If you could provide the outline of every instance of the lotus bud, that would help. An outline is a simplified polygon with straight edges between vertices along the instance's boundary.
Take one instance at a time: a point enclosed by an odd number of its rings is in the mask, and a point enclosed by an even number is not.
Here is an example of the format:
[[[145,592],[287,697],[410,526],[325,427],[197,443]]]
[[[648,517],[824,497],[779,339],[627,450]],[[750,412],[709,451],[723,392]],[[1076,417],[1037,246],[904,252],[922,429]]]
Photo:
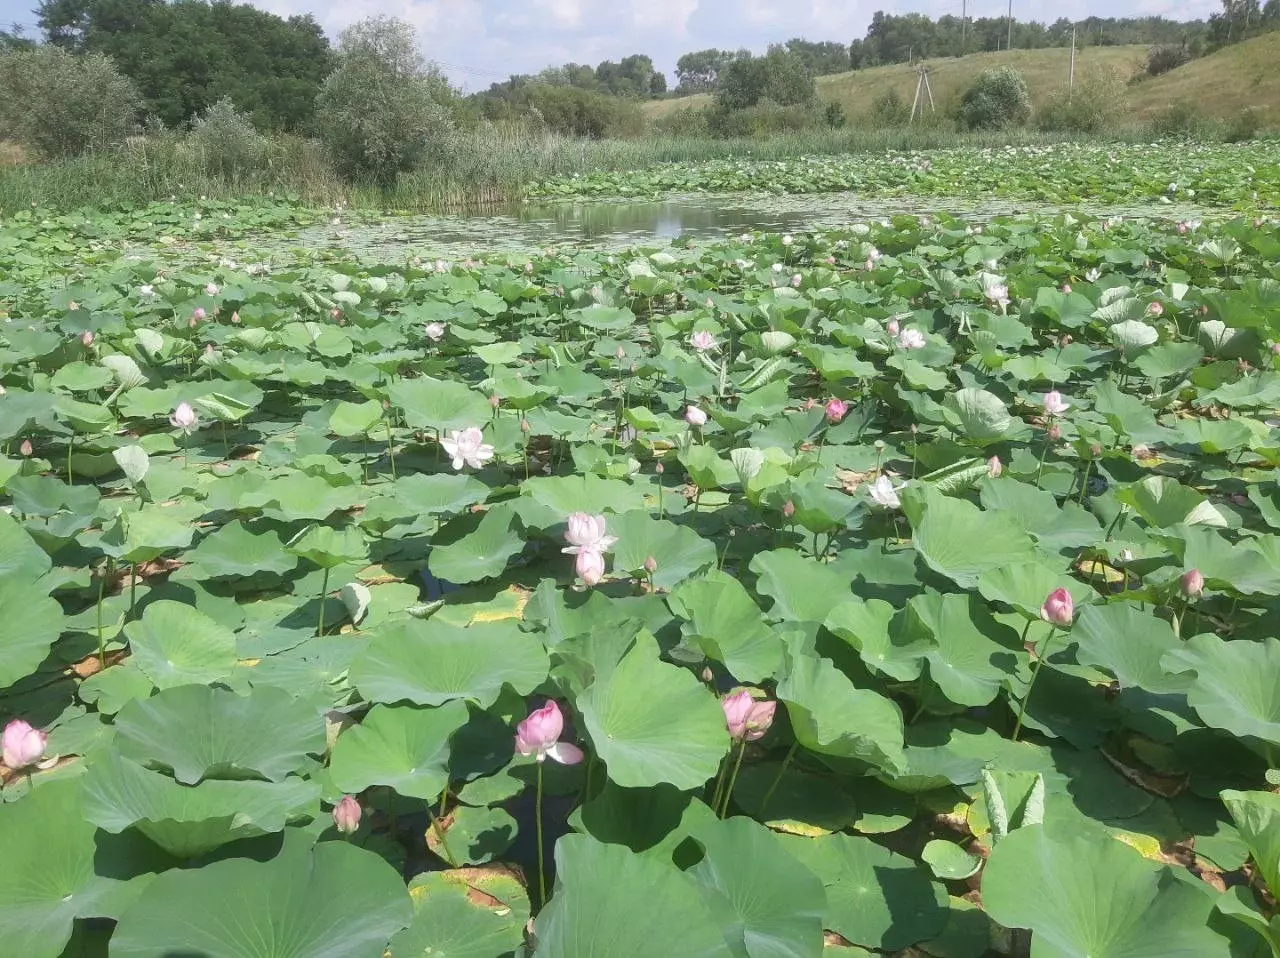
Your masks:
[[[710,667],[704,667],[701,673],[701,679],[703,682],[710,683],[714,680],[714,674]]]
[[[900,332],[900,325],[897,319],[891,319],[888,323],[886,328],[888,333],[891,337],[897,337]]]
[[[1280,342],[1276,342],[1271,345],[1270,349],[1273,355],[1280,355]]]
[[[833,424],[837,424],[846,416],[848,409],[848,405],[843,401],[837,398],[832,398],[826,404],[824,408],[826,418],[829,423]]]
[[[231,322],[234,324],[240,324],[241,320],[239,316],[238,311],[233,311],[231,318]]]
[[[11,770],[26,768],[37,763],[44,754],[47,742],[47,735],[42,731],[34,728],[24,720],[14,719],[5,726],[2,739],[3,757],[3,764]]]
[[[776,701],[758,701],[745,689],[734,694],[725,696],[721,703],[730,737],[736,742],[755,741],[761,738],[771,726],[776,708]]]
[[[341,319],[342,315],[342,310],[335,307],[330,310],[330,317],[335,320]]]
[[[1064,294],[1070,294],[1072,291],[1072,286],[1068,283],[1064,283],[1061,287],[1061,292]]]
[[[593,586],[599,583],[604,576],[605,566],[603,554],[593,550],[585,550],[578,553],[575,563],[575,571],[587,586]]]
[[[650,554],[645,560],[643,564],[644,570],[651,576],[657,571],[658,565],[656,558]]]
[[[1193,568],[1182,575],[1180,581],[1180,587],[1184,596],[1189,599],[1197,598],[1202,594],[1204,587],[1204,577],[1198,569]]]
[[[500,399],[496,394],[492,394],[489,398],[489,404],[491,408],[495,410],[499,409],[500,405]]]
[[[198,307],[193,311],[192,318],[195,323],[203,322],[206,318],[207,314],[203,307]]]
[[[1062,434],[1060,426],[1055,422],[1047,431],[1048,437],[1051,441],[1056,442],[1060,440]]]
[[[1059,341],[1060,347],[1064,348],[1072,344],[1074,338],[1069,334],[1063,334]]]
[[[1092,458],[1099,458],[1102,454],[1102,446],[1098,443],[1092,443],[1089,450]]]
[[[23,457],[30,457],[33,453],[33,447],[31,441],[28,439],[24,439],[20,446],[20,452]]]
[[[789,520],[794,516],[796,509],[794,502],[789,499],[783,505],[782,511],[784,518]]]
[[[520,428],[523,433],[527,434],[531,432],[531,428],[528,423],[526,419],[522,418],[520,422]]]
[[[94,332],[87,330],[81,336],[81,343],[86,347],[91,347],[94,342]]]
[[[358,830],[362,814],[362,809],[358,801],[352,795],[346,795],[332,808],[332,816],[335,828],[344,835],[350,835]]]
[[[1146,314],[1152,317],[1158,317],[1162,316],[1164,311],[1161,303],[1157,301],[1153,301],[1147,306]]]
[[[1070,593],[1064,588],[1058,588],[1051,592],[1046,599],[1040,610],[1041,618],[1058,628],[1067,628],[1072,624],[1074,612],[1074,604]]]
[[[620,361],[626,359],[626,352],[622,345],[618,345],[615,351],[615,358]]]
[[[988,467],[987,472],[989,478],[996,478],[1000,476],[1003,470],[1002,463],[998,456],[992,455],[987,462]]]
[[[708,418],[706,413],[696,406],[690,405],[686,409],[684,418],[689,425],[696,427],[700,427],[706,424]]]
[[[188,325],[190,329],[194,329],[198,328],[198,322],[197,317],[193,316],[189,318]]]

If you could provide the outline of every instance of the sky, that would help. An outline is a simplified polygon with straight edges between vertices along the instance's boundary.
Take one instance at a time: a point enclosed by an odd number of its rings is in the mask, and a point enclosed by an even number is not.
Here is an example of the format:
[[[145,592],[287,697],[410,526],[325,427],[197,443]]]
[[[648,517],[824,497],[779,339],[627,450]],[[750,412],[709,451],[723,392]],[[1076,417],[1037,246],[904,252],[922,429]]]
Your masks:
[[[311,12],[333,38],[355,20],[378,12],[402,18],[417,26],[425,55],[439,62],[455,83],[472,93],[515,73],[534,73],[546,66],[572,62],[594,64],[606,59],[618,60],[632,53],[646,53],[674,79],[675,62],[682,53],[712,47],[764,51],[768,44],[794,37],[845,42],[863,36],[874,11],[960,15],[961,0],[361,0],[254,0],[254,5],[280,15]],[[1082,18],[1094,14],[1112,17],[1162,15],[1177,19],[1203,18],[1221,7],[1219,0],[1059,0],[1048,9],[1042,4],[1014,0],[1014,15],[1020,19]],[[34,35],[33,0],[0,0],[0,24],[21,23]],[[1007,0],[967,0],[970,17],[1004,16]]]

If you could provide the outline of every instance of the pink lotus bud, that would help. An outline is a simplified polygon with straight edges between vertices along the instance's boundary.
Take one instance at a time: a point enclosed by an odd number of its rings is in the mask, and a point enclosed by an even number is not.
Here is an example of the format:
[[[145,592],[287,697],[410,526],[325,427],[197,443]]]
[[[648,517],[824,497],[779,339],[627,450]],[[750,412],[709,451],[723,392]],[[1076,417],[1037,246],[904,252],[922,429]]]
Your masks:
[[[362,815],[362,809],[358,801],[352,795],[346,795],[332,808],[332,817],[335,828],[344,835],[350,835],[358,830]]]
[[[1271,345],[1270,349],[1273,355],[1280,355],[1280,342],[1276,342]]]
[[[794,516],[796,509],[794,502],[789,499],[783,505],[782,511],[784,518],[789,520]]]
[[[801,274],[794,274],[791,279],[791,286],[794,288],[799,288],[803,282]]]
[[[180,402],[174,409],[169,418],[171,426],[188,434],[195,430],[198,423],[198,416],[192,407],[187,402]]]
[[[527,262],[524,266],[524,272],[527,274],[532,274],[534,270],[534,266],[531,262]]]
[[[890,337],[897,337],[900,332],[900,325],[897,319],[891,319],[888,323],[886,329]]]
[[[1068,283],[1064,283],[1061,287],[1061,292],[1064,294],[1070,294],[1072,291],[1072,286]]]
[[[1204,578],[1201,572],[1197,569],[1191,569],[1183,574],[1180,580],[1180,587],[1183,594],[1187,599],[1197,598],[1202,594],[1204,587]]]
[[[734,694],[725,696],[721,702],[730,736],[735,742],[755,741],[763,737],[772,724],[776,708],[776,701],[756,701],[748,690],[742,690]]]
[[[650,554],[645,560],[643,564],[643,568],[650,576],[657,572],[658,564],[656,558]]]
[[[618,345],[615,351],[615,358],[620,361],[626,359],[626,352],[622,345]]]
[[[520,428],[522,433],[529,434],[531,431],[531,427],[526,419],[522,418],[520,422]]]
[[[81,343],[86,347],[92,346],[94,341],[94,332],[87,330],[81,336]]]
[[[1069,334],[1064,334],[1059,341],[1060,348],[1064,348],[1072,344],[1074,338]]]
[[[33,446],[29,439],[24,439],[20,446],[20,452],[23,457],[30,457],[33,452]]]
[[[495,394],[489,396],[489,404],[493,410],[497,410],[500,406],[500,401],[499,397]]]
[[[574,570],[587,586],[594,586],[602,580],[605,572],[605,564],[603,554],[595,551],[586,550],[578,552]]]
[[[831,424],[837,424],[846,416],[848,409],[848,405],[843,401],[837,398],[832,398],[826,404],[824,408],[827,421]]]
[[[710,683],[714,680],[714,674],[710,667],[704,667],[700,677],[703,682]]]
[[[1000,476],[1003,470],[1002,464],[998,456],[992,455],[987,462],[988,467],[987,472],[989,478],[996,478]]]
[[[1153,301],[1148,306],[1146,310],[1147,315],[1154,317],[1158,317],[1162,316],[1164,311],[1161,303],[1157,301]]]
[[[706,413],[696,406],[690,405],[686,409],[684,418],[689,425],[696,427],[700,427],[706,424],[708,418]]]
[[[1067,628],[1072,624],[1074,612],[1074,604],[1070,593],[1064,588],[1058,588],[1051,592],[1046,599],[1040,610],[1041,618],[1059,628]]]
[[[664,466],[662,462],[657,462],[655,465],[655,473],[660,476],[664,474],[665,470]]]
[[[1046,412],[1052,416],[1060,415],[1070,408],[1070,404],[1065,401],[1060,392],[1053,390],[1045,394],[1043,400],[1043,404]]]
[[[341,318],[343,314],[341,309],[335,307],[330,310],[330,317],[335,320],[337,320]]]
[[[203,307],[198,307],[193,311],[192,318],[196,323],[205,321],[207,315]]]
[[[233,311],[231,318],[231,322],[234,324],[240,324],[241,320],[239,316],[238,311]]]
[[[548,701],[543,707],[534,711],[517,725],[516,748],[521,755],[535,755],[538,762],[542,762],[548,757],[561,764],[568,765],[578,764],[584,757],[582,750],[571,744],[559,741],[564,727],[563,715],[555,701]]]
[[[13,771],[35,765],[44,754],[48,736],[42,731],[34,728],[24,720],[14,719],[4,727],[2,740],[4,765]]]
[[[1099,458],[1102,454],[1102,446],[1098,443],[1094,443],[1090,445],[1089,451],[1092,458]]]
[[[1062,434],[1060,426],[1054,422],[1047,431],[1048,437],[1051,441],[1056,442],[1060,440]]]

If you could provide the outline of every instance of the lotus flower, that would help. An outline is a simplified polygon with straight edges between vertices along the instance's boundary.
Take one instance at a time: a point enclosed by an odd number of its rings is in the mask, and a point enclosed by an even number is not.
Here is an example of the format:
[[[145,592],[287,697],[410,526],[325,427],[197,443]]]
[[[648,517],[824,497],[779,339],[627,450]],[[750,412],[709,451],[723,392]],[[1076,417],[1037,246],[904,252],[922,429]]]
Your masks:
[[[1159,317],[1163,315],[1164,310],[1162,304],[1157,301],[1153,301],[1148,306],[1146,310],[1147,315],[1153,317]]]
[[[563,715],[555,701],[548,701],[543,707],[534,711],[517,725],[516,748],[521,755],[535,755],[538,762],[542,762],[548,757],[561,764],[572,765],[580,763],[585,756],[581,749],[569,743],[559,741],[564,725]]]
[[[202,322],[207,318],[207,313],[202,307],[198,307],[194,310],[191,318],[197,323]]]
[[[605,563],[603,554],[595,551],[586,550],[578,552],[575,564],[575,572],[587,586],[594,586],[602,580],[605,572]]]
[[[1193,568],[1183,574],[1180,580],[1180,587],[1183,594],[1187,599],[1197,598],[1202,594],[1205,582],[1203,575],[1199,570]]]
[[[140,298],[152,298],[155,294],[154,286],[150,284],[144,284],[139,287],[138,291]]]
[[[346,795],[332,808],[332,819],[337,830],[344,835],[352,834],[358,830],[362,814],[362,809],[358,801],[352,795]]]
[[[1064,588],[1058,588],[1051,592],[1046,599],[1040,610],[1041,618],[1059,628],[1067,628],[1072,624],[1074,612],[1074,604],[1070,593]]]
[[[923,333],[917,329],[910,327],[902,330],[895,340],[899,348],[906,350],[916,349],[924,347],[926,343]]]
[[[4,765],[13,771],[28,767],[38,762],[44,754],[48,736],[43,731],[34,728],[24,720],[14,719],[5,726],[2,740]]]
[[[684,417],[686,422],[690,425],[696,427],[700,427],[706,424],[708,417],[706,413],[697,406],[689,405],[686,409]]]
[[[24,457],[30,457],[33,453],[33,446],[29,439],[24,439],[19,448],[20,454]]]
[[[180,430],[185,434],[190,435],[198,426],[198,416],[192,407],[187,402],[180,402],[169,416],[169,421],[173,427]]]
[[[789,499],[783,504],[782,513],[784,517],[789,520],[795,515],[796,508],[793,500]]]
[[[988,460],[987,464],[988,468],[987,473],[990,478],[996,478],[1000,476],[1003,470],[1002,463],[998,456],[993,455]]]
[[[1060,415],[1070,408],[1070,404],[1065,402],[1060,392],[1054,390],[1045,394],[1043,401],[1044,408],[1049,415]]]
[[[830,424],[838,424],[846,416],[848,409],[848,404],[841,400],[833,397],[824,406],[825,417]]]
[[[218,295],[219,288],[215,283],[211,282],[205,286],[204,290],[206,294],[212,297]]]
[[[1068,283],[1064,283],[1061,287],[1061,292],[1064,294],[1070,294],[1072,291],[1072,286]]]
[[[81,340],[82,344],[86,347],[90,347],[93,345],[95,337],[93,331],[87,330],[82,333]]]
[[[1097,281],[1100,277],[1100,270],[1096,268],[1091,268],[1085,272],[1085,280],[1092,283]]]
[[[801,274],[794,274],[791,279],[791,286],[794,288],[799,288],[802,283],[802,278]]]
[[[736,742],[755,741],[763,737],[772,724],[777,705],[776,701],[757,701],[748,690],[742,690],[734,694],[725,696],[721,702],[730,736]]]
[[[425,324],[424,331],[427,338],[434,342],[441,340],[445,334],[446,328],[445,323],[435,322]]]
[[[881,474],[872,485],[870,495],[874,502],[888,509],[895,509],[900,507],[900,500],[895,487],[887,475]]]
[[[569,545],[561,551],[567,554],[580,554],[584,552],[605,553],[617,541],[617,537],[606,534],[606,518],[602,515],[595,515],[580,512],[569,515],[565,537]]]
[[[451,430],[449,438],[440,439],[441,446],[450,457],[454,470],[461,470],[464,465],[478,469],[495,456],[493,445],[484,442],[482,430],[477,427],[470,427],[461,431]]]
[[[789,234],[784,234],[781,239],[782,245],[788,247],[792,245],[794,241],[792,236]]]
[[[715,348],[717,344],[714,335],[708,331],[704,330],[698,330],[691,335],[689,340],[690,344],[696,351],[701,352],[707,351]]]
[[[889,336],[896,338],[900,333],[900,325],[897,319],[890,319],[886,328]]]

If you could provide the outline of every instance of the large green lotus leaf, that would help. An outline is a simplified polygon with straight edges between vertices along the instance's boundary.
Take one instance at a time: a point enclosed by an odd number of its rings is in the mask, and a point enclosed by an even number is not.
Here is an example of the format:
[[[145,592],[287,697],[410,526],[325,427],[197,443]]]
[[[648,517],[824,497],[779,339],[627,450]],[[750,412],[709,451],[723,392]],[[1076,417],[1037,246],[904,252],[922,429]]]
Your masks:
[[[413,428],[442,431],[481,427],[492,417],[492,410],[486,397],[461,382],[453,380],[437,380],[426,376],[415,379],[397,379],[387,390],[392,404],[404,411],[406,423]]]
[[[1036,561],[1038,554],[1031,540],[1018,521],[1006,513],[985,511],[964,500],[947,497],[933,491],[924,492],[924,513],[915,530],[914,545],[929,567],[952,580],[963,589],[976,589],[979,577],[984,571],[1012,564]]]
[[[638,852],[657,847],[655,854],[670,854],[675,845],[687,837],[681,825],[694,801],[690,794],[665,784],[649,788],[622,788],[607,778],[604,786],[579,808],[569,823],[578,831],[583,831],[600,841],[625,845]]]
[[[750,569],[758,575],[756,591],[775,600],[769,611],[771,617],[803,622],[822,622],[836,606],[850,597],[848,575],[839,568],[817,562],[802,556],[796,549],[780,549],[756,554],[750,564]]]
[[[1203,634],[1192,637],[1182,646],[1166,653],[1160,661],[1166,672],[1177,673],[1195,671],[1195,677],[1187,692],[1187,701],[1207,725],[1225,730],[1238,737],[1250,736],[1271,744],[1280,744],[1280,698],[1276,694],[1276,684],[1280,671],[1280,640],[1270,636],[1260,642],[1246,640],[1225,641],[1213,635]]]
[[[6,512],[0,511],[0,577],[8,577],[15,574],[26,581],[34,581],[50,569],[52,564],[50,557],[35,541],[16,519]]]
[[[1004,402],[998,397],[984,389],[968,387],[949,393],[942,405],[954,416],[954,421],[961,433],[972,443],[982,446],[1005,439],[1015,424],[1020,431],[1025,431],[1023,424],[1013,418]]]
[[[1173,376],[1181,376],[1198,364],[1204,353],[1200,346],[1192,342],[1171,342],[1160,343],[1137,358],[1135,365],[1142,374],[1148,377],[1157,379]],[[1221,395],[1226,390],[1218,390],[1213,393],[1212,397],[1228,405],[1236,405]],[[1260,377],[1249,377],[1247,381],[1256,382]]]
[[[622,480],[602,478],[592,474],[559,477],[535,477],[521,483],[521,492],[540,504],[564,517],[575,512],[598,514],[607,512],[622,513],[645,508],[644,489]]]
[[[254,781],[206,781],[197,786],[184,786],[165,775],[142,768],[111,750],[97,756],[83,776],[85,818],[108,832],[118,833],[132,826],[137,828],[158,846],[178,858],[191,858],[238,839],[281,831],[291,818],[312,809],[319,797],[319,788],[312,783],[293,778],[277,783]]]
[[[1152,475],[1116,491],[1117,498],[1133,507],[1144,520],[1158,528],[1165,528],[1180,523],[1221,527],[1228,526],[1226,518],[1219,510],[1193,489],[1168,476]]]
[[[979,576],[978,590],[988,601],[1005,603],[1028,617],[1036,619],[1047,596],[1057,588],[1067,588],[1077,608],[1096,599],[1097,593],[1093,587],[1074,578],[1068,572],[1058,570],[1040,561],[1032,561],[1010,566],[984,570]]]
[[[333,486],[324,477],[292,472],[273,476],[260,485],[244,493],[236,504],[239,509],[260,509],[274,518],[289,522],[307,519],[324,522],[333,512],[350,509],[362,500],[363,496],[358,486]]]
[[[532,692],[547,676],[549,663],[545,647],[536,635],[522,632],[514,622],[479,623],[467,628],[434,620],[397,622],[387,626],[374,637],[366,651],[351,665],[350,680],[368,700],[385,703],[410,702],[418,705],[437,706],[456,699],[471,700],[486,708],[494,703],[506,684],[522,695]]]
[[[694,838],[705,850],[703,859],[685,873],[696,883],[712,915],[718,920],[734,954],[751,958],[818,958],[824,950],[823,925],[826,898],[821,880],[785,850],[777,836],[762,825],[742,816],[709,823],[695,831]]]
[[[1185,676],[1170,676],[1161,665],[1162,656],[1183,646],[1169,624],[1151,612],[1142,611],[1133,603],[1088,606],[1079,614],[1069,637],[1078,644],[1077,661],[1081,664],[1101,667],[1112,673],[1123,687],[1137,687],[1157,694],[1185,692],[1191,680]]]
[[[910,601],[902,627],[906,637],[932,637],[931,647],[924,653],[929,666],[929,676],[951,702],[970,707],[986,705],[996,698],[1005,682],[1017,674],[1021,653],[1015,652],[1018,642],[1016,633],[997,623],[986,609],[966,595],[929,592],[915,597]]]
[[[1247,845],[1254,862],[1263,875],[1269,889],[1280,887],[1280,796],[1272,792],[1225,790],[1220,793],[1222,800],[1239,830],[1241,837]]]
[[[479,807],[462,805],[450,813],[445,840],[448,846],[447,853],[433,826],[428,828],[425,835],[427,847],[439,857],[448,860],[451,854],[453,863],[460,865],[478,865],[487,863],[505,854],[516,839],[519,827],[514,817],[501,807]]]
[[[195,785],[205,778],[224,779],[262,778],[278,782],[307,762],[307,756],[325,751],[324,720],[310,705],[281,688],[269,686],[254,689],[247,695],[202,685],[186,685],[163,690],[148,699],[137,699],[124,706],[115,720],[116,745],[122,755],[143,765],[171,770],[178,782]]]
[[[1058,834],[1048,832],[1042,824],[1015,829],[992,849],[982,879],[983,903],[990,917],[1008,927],[1032,929],[1031,958],[1225,958],[1230,952],[1227,940],[1209,929],[1207,922],[1214,905],[1214,894],[1178,878],[1170,869],[1147,860],[1134,848],[1099,831]]]
[[[145,506],[136,512],[122,513],[114,523],[105,529],[100,541],[104,550],[121,562],[143,562],[152,560],[166,553],[189,548],[195,531],[189,519],[176,509],[164,509],[154,506]]]
[[[430,554],[430,567],[433,574],[446,581],[461,584],[474,582],[500,575],[512,557],[524,550],[525,542],[521,536],[519,519],[509,507],[499,507],[487,511],[475,529],[455,542],[435,547]]]
[[[597,755],[607,766],[609,779],[624,787],[635,788],[668,783],[684,790],[699,787],[715,774],[730,744],[720,703],[688,670],[661,662],[659,646],[651,634],[642,631],[614,669],[601,673],[576,703]]]
[[[211,958],[382,958],[389,939],[411,923],[412,902],[399,874],[381,856],[345,842],[312,843],[309,834],[290,832],[277,856],[265,863],[243,858],[228,859],[193,870],[172,870],[153,882],[121,919],[111,939],[112,958],[172,958],[181,954]]]
[[[434,800],[448,782],[449,743],[451,736],[468,721],[468,709],[464,702],[455,700],[435,708],[375,705],[359,724],[342,733],[332,751],[329,770],[332,781],[343,792],[358,793],[373,785],[388,786],[401,795]]]
[[[615,571],[644,576],[644,562],[652,557],[658,565],[651,578],[658,589],[669,590],[716,563],[717,555],[715,545],[688,527],[652,517],[645,512],[636,510],[608,520],[608,531],[619,539],[613,550],[613,566]]]
[[[1256,594],[1272,596],[1280,595],[1280,562],[1277,558],[1277,546],[1280,542],[1275,536],[1260,537],[1256,540],[1244,540],[1233,543],[1211,529],[1200,526],[1186,525],[1176,531],[1186,545],[1183,551],[1183,567],[1198,569],[1210,585],[1216,588],[1247,595]]]
[[[784,651],[784,676],[777,685],[777,698],[785,703],[796,737],[802,745],[820,754],[857,759],[893,773],[905,766],[903,751],[903,718],[897,705],[877,692],[858,688],[828,660],[815,655],[789,648]]]
[[[817,838],[784,835],[779,838],[782,848],[817,876],[827,891],[824,926],[857,944],[892,952],[939,934],[947,921],[947,895],[940,885],[933,884],[923,868],[864,837],[838,834]]]
[[[1080,547],[1094,545],[1102,540],[1103,532],[1096,518],[1076,503],[1068,501],[1059,506],[1054,495],[1035,486],[1005,477],[998,479],[983,478],[979,483],[981,503],[985,510],[1004,514],[1018,522],[1027,533],[1046,551],[1063,551],[1074,559]]]
[[[670,958],[736,958],[737,954],[728,945],[716,920],[692,880],[669,863],[648,855],[636,854],[621,845],[601,843],[585,835],[566,835],[555,844],[556,886],[552,898],[535,920],[536,958],[567,958],[571,956],[607,958],[648,958],[657,954]]]
[[[26,571],[17,571],[0,576],[0,622],[4,623],[0,635],[0,688],[9,687],[36,670],[48,655],[51,647],[63,629],[64,615],[61,606],[48,595],[40,583],[31,579]]]
[[[340,401],[330,414],[329,427],[334,434],[341,436],[353,436],[364,435],[377,423],[383,420],[384,413],[381,403],[376,400],[369,400],[362,403],[354,403],[346,401]]]
[[[277,532],[268,530],[258,533],[252,532],[238,518],[200,540],[196,547],[184,555],[184,560],[197,566],[205,576],[216,578],[239,576],[250,577],[263,572],[281,574],[293,571],[298,565],[298,557],[286,551],[284,542]]]
[[[810,836],[826,834],[852,827],[859,817],[859,810],[852,795],[834,778],[797,770],[793,764],[784,770],[780,762],[762,762],[742,766],[733,791],[733,803],[753,818],[779,831]],[[864,778],[861,783],[872,781]]]
[[[530,911],[527,894],[517,879],[504,871],[482,871],[475,868],[443,872],[429,872],[416,876],[407,886],[414,908],[412,924],[391,940],[388,958],[423,958],[435,955],[450,958],[496,958],[519,953],[524,939],[524,927]]]
[[[128,623],[125,627],[135,665],[160,689],[189,684],[206,684],[226,678],[233,670],[237,661],[235,638],[230,630],[196,609],[173,600],[159,600],[148,605],[140,619]]]
[[[761,612],[744,587],[736,578],[720,571],[713,571],[702,577],[686,581],[667,599],[672,611],[686,622],[683,633],[695,642],[707,656],[724,664],[731,674],[743,681],[757,683],[773,676],[782,663],[782,644],[779,638],[763,620]]]
[[[329,569],[346,564],[362,563],[368,560],[368,548],[364,536],[357,527],[348,526],[338,529],[319,524],[313,524],[306,527],[286,544],[288,551],[324,569]]]
[[[394,493],[396,500],[415,513],[426,515],[457,512],[468,506],[485,500],[489,494],[489,487],[472,476],[464,473],[431,475],[419,473],[399,478],[394,484]]]
[[[843,601],[832,609],[824,623],[826,629],[846,642],[856,650],[865,664],[873,673],[884,674],[899,681],[910,681],[918,678],[923,668],[924,655],[934,646],[930,635],[912,634],[892,624],[897,611],[891,604],[879,599]]]

